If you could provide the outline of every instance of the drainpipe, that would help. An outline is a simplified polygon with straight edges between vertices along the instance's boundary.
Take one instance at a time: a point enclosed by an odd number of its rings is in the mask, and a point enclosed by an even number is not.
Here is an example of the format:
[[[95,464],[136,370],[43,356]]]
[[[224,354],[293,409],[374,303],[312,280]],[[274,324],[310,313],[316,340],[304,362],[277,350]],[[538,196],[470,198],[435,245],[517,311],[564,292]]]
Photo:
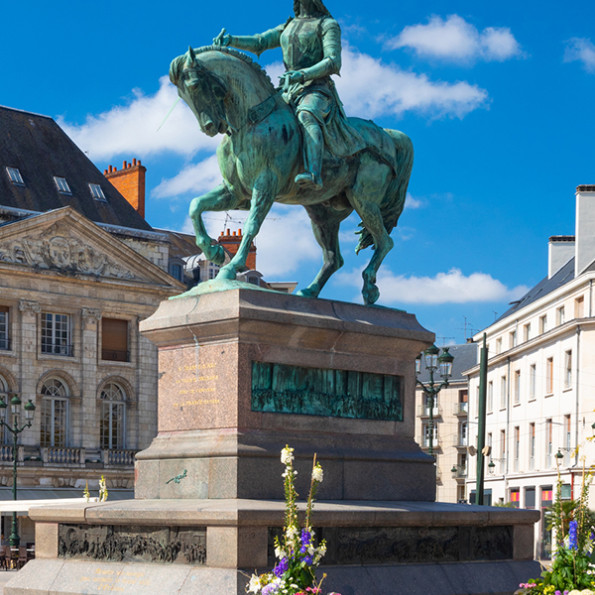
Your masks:
[[[575,402],[575,417],[576,421],[575,432],[575,446],[578,447],[579,442],[579,380],[580,368],[579,361],[580,363],[581,332],[581,328],[579,324],[577,331],[576,351],[577,351],[576,357]],[[575,452],[575,463],[574,461],[575,468],[578,464],[578,452]]]

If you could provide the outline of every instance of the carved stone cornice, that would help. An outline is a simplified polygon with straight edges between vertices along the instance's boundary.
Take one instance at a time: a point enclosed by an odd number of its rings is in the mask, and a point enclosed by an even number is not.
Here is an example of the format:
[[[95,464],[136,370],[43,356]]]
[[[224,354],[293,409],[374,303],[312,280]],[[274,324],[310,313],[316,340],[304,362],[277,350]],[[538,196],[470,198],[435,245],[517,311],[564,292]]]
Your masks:
[[[37,313],[41,312],[41,306],[38,301],[21,299],[20,298],[18,306],[19,311],[24,312],[30,312]]]

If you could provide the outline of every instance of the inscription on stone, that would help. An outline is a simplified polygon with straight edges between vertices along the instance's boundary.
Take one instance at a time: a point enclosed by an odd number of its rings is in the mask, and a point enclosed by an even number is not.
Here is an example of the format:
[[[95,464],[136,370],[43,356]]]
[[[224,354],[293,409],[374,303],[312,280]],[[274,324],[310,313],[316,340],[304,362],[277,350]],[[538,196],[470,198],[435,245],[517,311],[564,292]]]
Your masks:
[[[59,557],[112,561],[157,562],[202,565],[206,564],[206,528],[180,528],[174,527],[164,528],[136,526],[105,526],[72,525],[60,524],[59,529]]]
[[[403,412],[401,393],[401,377],[395,376],[362,372],[299,367],[283,364],[252,362],[252,407],[253,411],[378,420],[393,421],[403,421]]]
[[[216,383],[219,377],[216,371],[216,366],[213,362],[203,364],[194,364],[179,366],[175,369],[175,378],[173,382],[173,388],[178,399],[171,404],[178,408],[209,405],[215,405],[219,403],[219,399],[215,397],[216,391]]]

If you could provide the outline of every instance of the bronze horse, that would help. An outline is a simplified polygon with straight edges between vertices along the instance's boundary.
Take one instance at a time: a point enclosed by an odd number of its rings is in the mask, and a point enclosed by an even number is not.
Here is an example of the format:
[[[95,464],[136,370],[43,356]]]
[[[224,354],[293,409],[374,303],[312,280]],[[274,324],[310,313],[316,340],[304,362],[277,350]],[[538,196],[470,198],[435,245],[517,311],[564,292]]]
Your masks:
[[[293,181],[301,168],[302,142],[300,128],[292,109],[283,99],[264,70],[246,55],[236,50],[214,46],[190,49],[187,53],[174,59],[170,68],[170,78],[196,117],[202,131],[209,136],[226,135],[216,151],[224,183],[204,195],[192,199],[190,215],[196,234],[196,243],[207,259],[217,264],[224,264],[224,252],[207,234],[201,215],[204,211],[249,210],[240,247],[231,261],[220,269],[217,279],[235,279],[237,272],[244,269],[250,246],[274,202],[303,205],[310,217],[315,237],[323,251],[323,265],[312,282],[297,293],[302,296],[317,297],[330,276],[343,265],[338,236],[340,223],[355,210],[361,219],[357,252],[369,246],[374,246],[372,258],[363,272],[363,296],[365,304],[374,304],[380,295],[375,278],[381,263],[394,245],[390,235],[403,209],[413,161],[413,148],[409,137],[400,131],[382,129],[370,121],[354,118],[347,119],[365,141],[366,146],[353,157],[339,159],[326,154],[323,169],[323,189],[316,191],[301,188]]]

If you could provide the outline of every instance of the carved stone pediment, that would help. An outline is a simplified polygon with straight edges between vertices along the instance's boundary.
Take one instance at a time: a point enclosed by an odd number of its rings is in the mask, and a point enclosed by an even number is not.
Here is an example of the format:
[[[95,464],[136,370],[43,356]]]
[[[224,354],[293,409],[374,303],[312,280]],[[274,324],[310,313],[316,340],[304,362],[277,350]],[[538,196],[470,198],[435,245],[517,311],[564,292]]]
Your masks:
[[[89,239],[77,234],[75,229],[65,221],[57,221],[48,227],[37,230],[31,229],[31,233],[23,237],[12,237],[4,241],[0,240],[0,262],[26,265],[39,269],[53,270],[72,275],[85,275],[130,280],[143,280],[140,276],[128,266],[117,260],[111,255],[105,252],[105,248],[93,244]]]

